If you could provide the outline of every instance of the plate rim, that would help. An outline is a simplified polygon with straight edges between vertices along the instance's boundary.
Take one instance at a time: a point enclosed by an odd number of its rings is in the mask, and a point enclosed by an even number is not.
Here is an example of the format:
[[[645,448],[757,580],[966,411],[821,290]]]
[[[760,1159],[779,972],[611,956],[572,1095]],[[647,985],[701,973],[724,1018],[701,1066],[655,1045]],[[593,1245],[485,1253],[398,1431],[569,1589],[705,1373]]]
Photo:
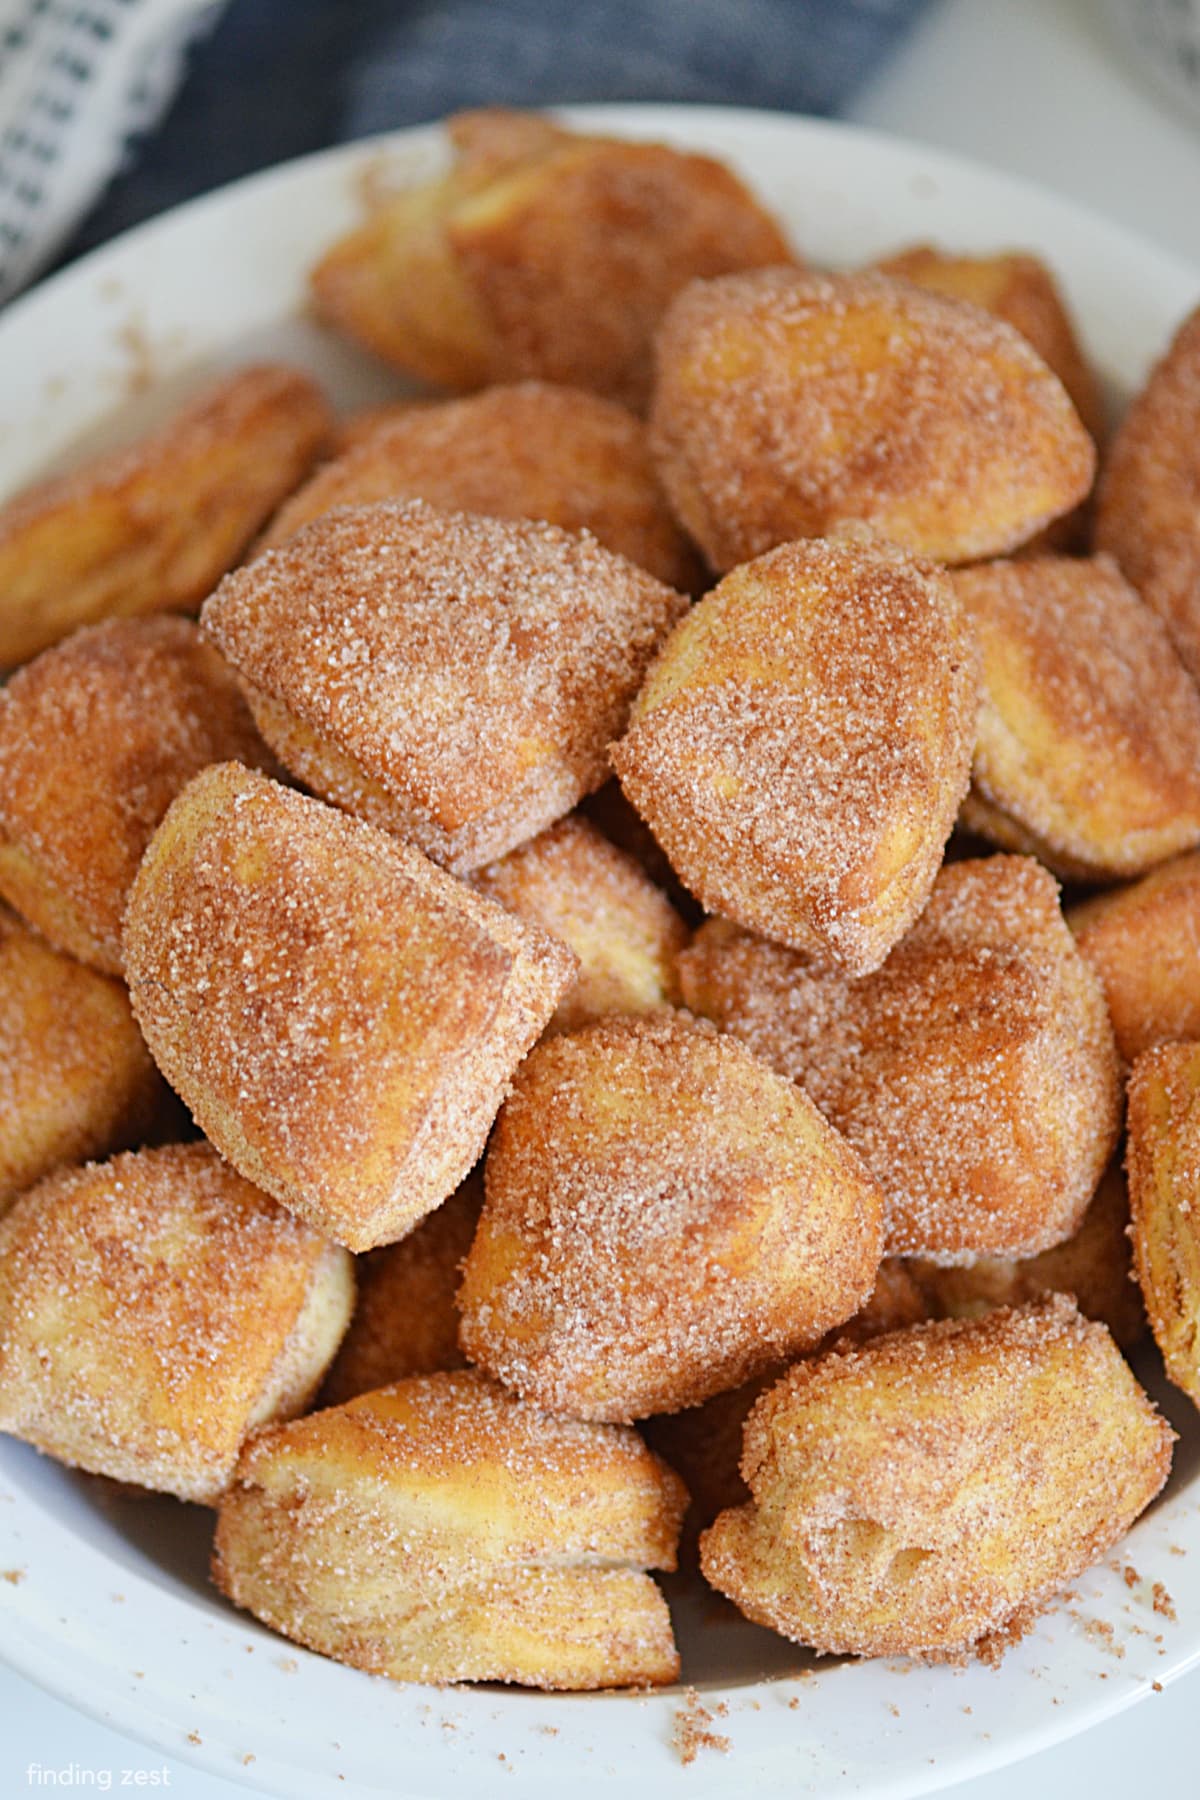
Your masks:
[[[1200,270],[1090,207],[1058,194],[1052,187],[1001,171],[980,161],[846,121],[818,119],[777,110],[644,102],[546,108],[570,124],[598,126],[628,135],[649,136],[664,132],[676,143],[691,137],[700,150],[714,133],[779,134],[782,139],[804,139],[814,146],[852,143],[858,151],[917,160],[935,176],[955,184],[965,180],[1049,215],[1060,210],[1064,221],[1149,266],[1152,285],[1163,282],[1200,299]],[[8,305],[0,316],[0,356],[34,319],[148,250],[192,229],[199,219],[254,202],[258,196],[316,173],[351,171],[382,155],[437,141],[440,125],[434,121],[317,151],[256,171],[150,218],[44,279]],[[246,1768],[231,1767],[214,1746],[193,1744],[135,1695],[127,1700],[83,1692],[40,1646],[14,1657],[3,1620],[20,1614],[20,1606],[0,1610],[0,1658],[75,1708],[173,1755],[232,1781],[281,1793],[397,1793],[397,1788],[329,1781],[318,1787],[283,1786],[269,1759]],[[932,1770],[917,1783],[910,1773],[883,1784],[875,1777],[867,1790],[878,1800],[925,1793],[1037,1753],[1125,1709],[1151,1690],[1148,1678],[1142,1688],[1096,1693],[1095,1705],[1064,1708],[1065,1719],[1049,1713],[1044,1729],[1026,1728],[1016,1751],[994,1746],[959,1755],[950,1768]],[[725,1792],[747,1774],[735,1753],[719,1776],[686,1770],[686,1793],[691,1796]],[[1192,1649],[1159,1672],[1164,1684],[1200,1662],[1200,1627]],[[277,1650],[287,1642],[254,1627]],[[652,1698],[667,1704],[673,1689]],[[241,1614],[232,1622],[248,1631]]]

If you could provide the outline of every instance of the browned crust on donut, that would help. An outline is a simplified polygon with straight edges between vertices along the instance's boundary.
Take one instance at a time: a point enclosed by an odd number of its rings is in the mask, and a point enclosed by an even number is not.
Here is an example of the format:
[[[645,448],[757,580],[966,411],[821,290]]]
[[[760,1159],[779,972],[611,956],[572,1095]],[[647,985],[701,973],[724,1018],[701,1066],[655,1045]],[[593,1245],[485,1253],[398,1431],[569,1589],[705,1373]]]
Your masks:
[[[833,540],[787,544],[732,572],[695,606],[667,640],[634,706],[627,735],[609,753],[624,790],[653,829],[680,877],[707,908],[790,945],[822,964],[861,974],[878,966],[924,905],[967,783],[978,700],[974,641],[942,571],[866,533],[848,529]]]
[[[252,1425],[302,1408],[310,1400],[349,1318],[353,1292],[350,1258],[244,1180],[203,1143],[148,1149],[52,1176],[19,1199],[0,1226],[0,1425],[62,1461],[192,1500],[214,1500],[231,1478],[241,1442]]]
[[[758,1403],[748,1421],[742,1470],[755,1498],[750,1504],[722,1514],[702,1540],[703,1572],[752,1619],[827,1653],[954,1657],[1033,1614],[1115,1542],[1160,1489],[1168,1474],[1173,1433],[1149,1403],[1104,1327],[1082,1320],[1070,1301],[1058,1295],[1023,1309],[1001,1309],[980,1320],[923,1325],[797,1365]]]
[[[417,843],[436,860],[462,873],[507,851],[566,812],[606,775],[605,744],[620,728],[657,644],[687,603],[681,596],[589,537],[545,524],[442,512],[418,500],[337,511],[313,522],[283,546],[228,577],[204,608],[203,625],[251,688],[261,727],[287,766],[318,791]]]
[[[581,1417],[627,1419],[692,1405],[814,1342],[857,1310],[872,1289],[880,1257],[882,1198],[856,1157],[804,1097],[733,1040],[679,1013],[640,1019],[607,1019],[570,1036],[547,1039],[526,1059],[497,1123],[485,1170],[487,1198],[460,1292],[460,1342],[470,1358],[540,1404]]]
[[[1119,1068],[1103,996],[1061,917],[1054,879],[1030,859],[994,857],[948,864],[939,875],[924,915],[877,973],[855,981],[813,970],[793,952],[718,921],[705,926],[679,960],[684,1001],[742,1039],[779,1072],[799,1081],[870,1166],[888,1197],[888,1253],[925,1255],[950,1264],[985,1256],[1032,1257],[1074,1233],[1116,1144],[1121,1112]]]
[[[1084,880],[1136,875],[1200,841],[1200,695],[1175,652],[1165,626],[1124,579],[1111,556],[1084,559],[1048,556],[986,564],[952,573],[953,586],[979,636],[984,691],[972,774],[973,788],[962,816],[968,828],[1007,847],[1033,851],[1060,876]]]
[[[124,944],[134,1010],[156,1061],[221,1153],[257,1184],[353,1250],[398,1239],[454,1189],[477,1160],[510,1076],[574,975],[572,953],[435,868],[418,850],[236,765],[224,763],[196,778],[173,805],[147,852],[129,900]]]
[[[264,549],[282,544],[303,525],[338,506],[367,504],[390,499],[421,498],[440,508],[500,517],[543,520],[570,530],[590,529],[599,542],[673,587],[688,591],[699,585],[699,562],[675,523],[658,482],[642,422],[618,404],[580,389],[530,381],[494,387],[467,398],[404,408],[400,414],[388,413],[375,428],[361,428],[350,447],[324,466],[280,509],[261,542]]]
[[[147,845],[173,798],[193,775],[212,763],[233,758],[261,768],[272,763],[231,672],[190,621],[172,618],[114,620],[75,634],[18,672],[0,694],[0,892],[55,945],[109,973],[121,973],[121,926],[128,890]]]
[[[281,501],[304,477],[326,438],[332,416],[319,390],[307,375],[281,365],[244,368],[210,386],[163,427],[131,448],[97,457],[76,471],[40,484],[15,497],[0,514],[0,667],[25,661],[73,629],[115,615],[195,609]]]
[[[1164,620],[1183,664],[1200,681],[1200,441],[1195,424],[1200,411],[1200,311],[1198,307],[1184,322],[1115,433],[1097,492],[1095,536],[1097,547],[1111,553],[1147,604]]]
[[[715,568],[726,570],[785,541],[828,533],[838,522],[862,519],[905,548],[943,561],[962,562],[1011,551],[1086,495],[1095,470],[1095,448],[1061,384],[1018,331],[975,307],[875,273],[833,275],[771,268],[693,284],[675,301],[660,330],[651,434],[663,481],[677,514]]]

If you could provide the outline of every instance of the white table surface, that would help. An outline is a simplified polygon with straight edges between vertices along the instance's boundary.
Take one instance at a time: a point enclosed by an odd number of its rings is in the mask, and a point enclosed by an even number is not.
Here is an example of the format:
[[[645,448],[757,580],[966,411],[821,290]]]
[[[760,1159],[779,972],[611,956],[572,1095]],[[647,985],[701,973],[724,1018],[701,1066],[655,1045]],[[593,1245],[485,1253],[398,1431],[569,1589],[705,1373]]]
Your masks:
[[[849,113],[853,120],[963,153],[1007,171],[1031,177],[1120,221],[1200,266],[1200,133],[1159,101],[1110,34],[1097,0],[943,0],[933,5],[900,53]],[[168,1790],[179,1800],[230,1800],[247,1792],[232,1769],[228,1781],[189,1767],[182,1740],[179,1759],[167,1759],[73,1710],[0,1666],[0,1798],[41,1793]],[[1083,1736],[1008,1768],[946,1791],[960,1800],[1039,1800],[1040,1796],[1085,1794],[1089,1800],[1127,1800],[1131,1792],[1195,1793],[1195,1717],[1200,1714],[1199,1670]],[[26,1773],[32,1763],[61,1775],[53,1788]]]

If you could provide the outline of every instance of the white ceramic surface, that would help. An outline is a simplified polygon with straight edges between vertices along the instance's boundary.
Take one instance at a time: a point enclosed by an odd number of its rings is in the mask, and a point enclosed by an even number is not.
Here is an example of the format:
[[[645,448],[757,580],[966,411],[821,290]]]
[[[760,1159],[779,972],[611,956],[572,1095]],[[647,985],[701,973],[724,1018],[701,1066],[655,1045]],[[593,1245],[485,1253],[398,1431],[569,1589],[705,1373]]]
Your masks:
[[[125,1501],[10,1442],[0,1443],[0,1655],[55,1692],[175,1756],[188,1732],[197,1762],[282,1795],[556,1796],[564,1786],[698,1797],[753,1791],[899,1797],[931,1791],[1084,1729],[1200,1660],[1200,1428],[1188,1403],[1154,1385],[1182,1435],[1169,1491],[1108,1563],[1089,1573],[1000,1668],[924,1669],[898,1663],[820,1664],[706,1599],[679,1602],[685,1672],[731,1747],[703,1749],[687,1769],[671,1746],[684,1695],[548,1697],[500,1689],[429,1691],[369,1679],[292,1647],[228,1608],[205,1582],[208,1516],[165,1500]],[[303,271],[317,249],[358,215],[364,175],[426,168],[439,152],[435,135],[423,133],[317,156],[202,200],[127,237],[52,281],[0,317],[0,494],[85,447],[141,427],[203,371],[262,353],[303,359],[349,404],[389,391],[388,377],[303,318]],[[1056,268],[1113,391],[1131,386],[1200,293],[1200,277],[1115,227],[1037,190],[940,155],[840,126],[701,109],[597,109],[607,127],[713,150],[740,166],[815,260],[846,264],[922,237],[965,248],[1017,244],[1040,250]]]

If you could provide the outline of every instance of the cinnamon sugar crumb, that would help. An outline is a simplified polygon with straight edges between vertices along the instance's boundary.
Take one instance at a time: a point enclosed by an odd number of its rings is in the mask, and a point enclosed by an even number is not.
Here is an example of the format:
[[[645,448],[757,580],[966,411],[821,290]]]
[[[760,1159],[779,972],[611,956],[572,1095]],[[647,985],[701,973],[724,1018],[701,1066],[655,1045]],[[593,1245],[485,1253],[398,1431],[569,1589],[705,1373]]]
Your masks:
[[[199,1733],[193,1730],[187,1734],[187,1741],[192,1744],[198,1746],[202,1745],[203,1740]]]
[[[715,1715],[702,1702],[695,1688],[689,1687],[684,1690],[684,1704],[677,1710],[672,1741],[683,1765],[687,1766],[694,1762],[701,1749],[709,1749],[728,1754],[732,1746],[731,1739],[710,1729]],[[723,1715],[727,1708],[722,1702],[716,1711]]]
[[[23,1567],[16,1567],[0,1571],[0,1577],[11,1585],[16,1586],[20,1585],[27,1577],[27,1570]]]
[[[1124,1646],[1115,1640],[1114,1628],[1110,1622],[1098,1619],[1086,1620],[1083,1627],[1087,1636],[1095,1641],[1108,1653],[1119,1659],[1123,1659],[1126,1653]]]
[[[1174,1602],[1164,1584],[1160,1582],[1154,1582],[1152,1590],[1152,1602],[1154,1611],[1172,1622],[1177,1622],[1177,1613]]]

